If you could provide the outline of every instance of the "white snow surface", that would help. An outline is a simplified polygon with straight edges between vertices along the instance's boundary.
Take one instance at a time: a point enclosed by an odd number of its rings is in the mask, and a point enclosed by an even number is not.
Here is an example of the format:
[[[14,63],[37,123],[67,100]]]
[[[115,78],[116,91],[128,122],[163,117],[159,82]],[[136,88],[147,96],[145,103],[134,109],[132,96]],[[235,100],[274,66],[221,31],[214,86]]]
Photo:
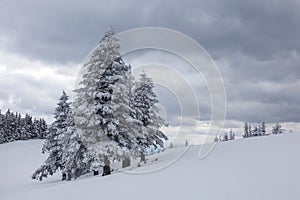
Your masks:
[[[105,199],[115,200],[126,199],[170,199],[237,200],[275,200],[279,199],[300,200],[300,134],[296,133],[288,134],[276,135],[238,140],[218,143],[210,155],[201,161],[197,157],[200,146],[192,146],[183,156],[170,166],[152,173],[133,174],[129,173],[117,172],[109,176],[86,176],[73,181],[61,181],[59,173],[41,182],[29,178],[34,170],[41,165],[47,155],[41,154],[42,140],[21,141],[0,145],[0,200],[33,200],[37,199],[50,200],[82,200]],[[148,157],[148,164],[136,169],[139,171],[150,170],[166,161],[180,150],[175,148]],[[154,161],[157,157],[158,161]]]

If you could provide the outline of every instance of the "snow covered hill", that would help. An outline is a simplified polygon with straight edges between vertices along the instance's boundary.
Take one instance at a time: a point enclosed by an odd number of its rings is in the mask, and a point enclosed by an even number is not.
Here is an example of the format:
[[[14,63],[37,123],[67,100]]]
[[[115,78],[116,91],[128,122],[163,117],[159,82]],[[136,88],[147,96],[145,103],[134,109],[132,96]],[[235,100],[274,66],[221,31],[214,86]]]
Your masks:
[[[211,199],[220,200],[224,199],[235,200],[269,200],[284,199],[293,200],[300,199],[300,134],[295,133],[253,138],[219,143],[208,157],[203,160],[197,158],[199,146],[193,146],[174,164],[162,170],[150,173],[136,175],[125,173],[116,173],[107,177],[96,176],[85,177],[72,181],[60,181],[59,173],[42,182],[29,179],[32,172],[41,164],[45,157],[41,152],[42,140],[22,141],[0,145],[0,200],[33,200],[37,199],[50,200],[65,199],[63,200],[118,199],[202,199],[207,200]],[[153,169],[153,165],[164,161],[178,150],[171,149],[151,157],[150,159],[158,158],[157,163],[139,168],[139,170]]]

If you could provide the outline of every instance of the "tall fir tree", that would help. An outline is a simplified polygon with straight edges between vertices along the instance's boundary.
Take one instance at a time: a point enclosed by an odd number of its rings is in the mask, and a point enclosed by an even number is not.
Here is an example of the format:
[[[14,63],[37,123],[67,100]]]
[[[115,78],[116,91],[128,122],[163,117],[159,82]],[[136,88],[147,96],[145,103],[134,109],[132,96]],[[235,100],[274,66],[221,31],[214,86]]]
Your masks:
[[[99,166],[104,164],[104,157],[114,159],[120,156],[119,154],[129,154],[134,138],[129,136],[133,134],[127,130],[129,129],[136,131],[129,123],[125,125],[125,121],[130,119],[127,103],[129,97],[127,92],[130,87],[130,66],[126,65],[121,58],[119,51],[120,46],[113,30],[107,31],[97,47],[92,53],[89,61],[84,66],[86,71],[80,84],[80,88],[75,90],[76,96],[74,103],[74,121],[80,140],[87,150],[88,154],[86,162],[88,163],[92,162],[92,166]]]
[[[144,72],[140,75],[140,79],[133,91],[131,100],[130,104],[134,111],[130,114],[134,117],[133,118],[141,122],[142,128],[141,134],[139,135],[137,139],[142,152],[145,152],[148,147],[153,146],[154,148],[163,147],[164,141],[168,139],[164,133],[159,130],[165,124],[164,120],[160,117],[159,113],[159,109],[157,105],[159,101],[157,96],[154,91],[154,84],[151,78],[147,77],[146,73]]]
[[[45,152],[50,153],[48,157],[42,165],[42,166],[35,171],[32,176],[33,179],[41,180],[48,177],[48,175],[52,175],[54,173],[58,170],[64,170],[64,161],[62,158],[63,152],[64,138],[64,134],[67,128],[67,120],[70,110],[70,104],[68,101],[69,98],[63,90],[63,93],[59,100],[55,109],[55,121],[51,124],[49,133],[43,147],[43,153]]]
[[[75,90],[76,96],[75,100],[73,104],[74,108],[74,119],[75,125],[79,128],[83,130],[84,134],[91,135],[96,135],[98,131],[99,127],[99,123],[100,119],[96,112],[95,105],[95,96],[96,90],[99,84],[99,81],[107,67],[111,65],[115,59],[120,56],[119,50],[120,46],[117,39],[114,34],[114,30],[108,30],[105,34],[96,48],[91,54],[91,56],[87,63],[85,63],[83,67],[85,72],[83,75],[82,80],[79,84],[81,87]]]
[[[137,127],[138,121],[133,118],[130,114],[133,110],[130,106],[131,87],[133,83],[131,73],[131,67],[125,64],[122,58],[117,58],[106,70],[100,80],[99,85],[97,89],[95,101],[96,101],[96,107],[97,113],[100,117],[100,121],[101,131],[112,140],[116,142],[120,147],[124,147],[129,150],[133,150],[137,147],[136,140],[138,133]]]
[[[44,165],[33,175],[33,178],[40,179],[60,169],[66,176],[68,180],[78,177],[90,171],[94,171],[98,170],[100,166],[107,166],[108,161],[116,159],[120,160],[121,157],[128,157],[138,151],[145,150],[145,148],[163,146],[163,140],[168,138],[158,129],[165,123],[160,117],[157,105],[158,99],[153,90],[154,86],[152,80],[146,77],[145,84],[140,87],[148,88],[150,84],[150,90],[145,90],[146,94],[145,97],[149,106],[146,110],[141,110],[133,100],[132,94],[133,78],[131,75],[131,67],[124,62],[120,56],[119,50],[120,46],[113,30],[109,30],[104,36],[97,47],[92,53],[88,61],[84,66],[85,71],[79,88],[75,90],[76,96],[75,100],[73,104],[72,114],[63,118],[64,126],[58,126],[61,121],[56,116],[56,123],[51,124],[52,130],[44,147],[50,154]],[[137,92],[135,97],[141,95]],[[140,112],[143,116],[138,116]]]

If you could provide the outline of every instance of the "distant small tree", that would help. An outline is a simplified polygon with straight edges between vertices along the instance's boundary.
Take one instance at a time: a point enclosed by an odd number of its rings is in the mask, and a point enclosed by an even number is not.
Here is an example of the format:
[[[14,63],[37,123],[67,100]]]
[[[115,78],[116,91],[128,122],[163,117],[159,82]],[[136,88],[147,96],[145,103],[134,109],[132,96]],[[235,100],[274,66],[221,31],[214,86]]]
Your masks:
[[[235,134],[232,130],[232,128],[229,133],[229,140],[235,140]]]
[[[244,122],[244,133],[243,137],[246,138],[250,137],[249,128],[248,123],[246,122]]]
[[[214,139],[214,142],[219,142],[219,139],[217,135],[216,135]]]
[[[264,135],[262,136],[266,135],[266,128],[264,120],[261,125],[261,135]]]
[[[272,133],[273,134],[279,134],[283,133],[284,129],[282,129],[280,124],[278,123],[277,123],[273,126]]]
[[[257,126],[257,136],[261,136],[262,134],[262,129],[260,124],[258,125]]]
[[[225,131],[223,138],[223,141],[228,141],[228,135]]]
[[[253,137],[253,132],[251,123],[249,123],[248,126],[248,135],[249,133],[248,137]]]
[[[252,129],[251,134],[252,138],[254,136],[259,136],[259,130],[257,125],[254,125],[253,129]]]

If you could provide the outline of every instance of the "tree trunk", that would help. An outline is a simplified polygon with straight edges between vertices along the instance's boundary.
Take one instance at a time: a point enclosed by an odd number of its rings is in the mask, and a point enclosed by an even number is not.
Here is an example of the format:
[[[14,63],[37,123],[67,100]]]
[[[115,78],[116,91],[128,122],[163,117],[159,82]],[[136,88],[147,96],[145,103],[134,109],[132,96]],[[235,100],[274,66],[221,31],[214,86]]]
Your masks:
[[[108,165],[104,165],[103,168],[103,172],[102,176],[110,175],[111,173],[110,167]]]
[[[62,177],[62,181],[66,180],[66,176],[67,177],[65,172],[64,174],[63,172]]]
[[[142,162],[146,162],[145,154],[142,152],[141,151],[140,159],[141,157],[140,161]]]
[[[99,171],[97,170],[93,170],[93,172],[94,176],[95,176],[99,175]]]
[[[130,166],[130,162],[131,162],[129,157],[124,157],[122,160],[122,168],[124,168]]]

